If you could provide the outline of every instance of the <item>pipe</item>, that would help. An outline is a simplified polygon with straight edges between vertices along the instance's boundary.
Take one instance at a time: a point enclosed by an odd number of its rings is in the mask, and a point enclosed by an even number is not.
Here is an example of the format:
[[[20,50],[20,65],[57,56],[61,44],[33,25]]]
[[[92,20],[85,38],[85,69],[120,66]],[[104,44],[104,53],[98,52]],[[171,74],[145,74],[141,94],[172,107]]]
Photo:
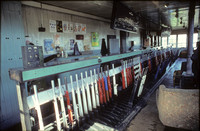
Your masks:
[[[192,62],[191,58],[193,51],[193,41],[194,25],[194,21],[195,7],[195,3],[196,2],[190,1],[189,13],[189,17],[188,30],[188,39],[187,54],[187,67],[186,74],[188,75],[192,75]]]

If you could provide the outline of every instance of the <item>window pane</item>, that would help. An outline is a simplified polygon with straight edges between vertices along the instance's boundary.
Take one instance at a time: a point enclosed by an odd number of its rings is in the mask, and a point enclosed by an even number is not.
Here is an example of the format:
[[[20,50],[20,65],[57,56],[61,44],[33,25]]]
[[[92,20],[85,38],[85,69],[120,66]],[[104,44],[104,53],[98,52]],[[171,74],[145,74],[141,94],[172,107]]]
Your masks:
[[[162,37],[162,45],[163,47],[167,47],[167,37]]]
[[[193,48],[196,49],[196,43],[198,40],[198,33],[194,33],[193,38]]]
[[[173,46],[172,47],[176,48],[176,35],[170,35],[169,40],[169,44]]]
[[[178,48],[185,47],[186,49],[186,45],[187,35],[185,34],[182,34],[178,35]]]

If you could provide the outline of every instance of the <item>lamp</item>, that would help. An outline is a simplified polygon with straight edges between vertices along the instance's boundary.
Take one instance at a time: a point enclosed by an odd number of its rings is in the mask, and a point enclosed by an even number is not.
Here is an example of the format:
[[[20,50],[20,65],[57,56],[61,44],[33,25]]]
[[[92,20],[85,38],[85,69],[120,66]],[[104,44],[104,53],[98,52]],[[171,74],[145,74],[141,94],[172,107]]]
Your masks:
[[[167,3],[163,6],[166,8],[170,5]]]

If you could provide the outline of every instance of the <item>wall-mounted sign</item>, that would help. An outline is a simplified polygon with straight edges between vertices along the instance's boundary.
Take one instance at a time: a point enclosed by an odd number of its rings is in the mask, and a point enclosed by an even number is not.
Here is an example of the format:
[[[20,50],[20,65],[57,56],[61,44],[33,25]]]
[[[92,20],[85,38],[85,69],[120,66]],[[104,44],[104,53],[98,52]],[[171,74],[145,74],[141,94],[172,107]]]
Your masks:
[[[74,33],[82,33],[80,34],[84,33],[82,34],[86,33],[86,24],[75,23],[74,26]]]
[[[86,33],[86,24],[81,24],[82,29],[81,27],[81,33]]]
[[[83,40],[84,39],[84,35],[76,35],[76,40]]]
[[[114,1],[112,14],[111,27],[112,29],[116,29],[132,32],[137,32],[137,28],[139,23],[139,19],[135,14],[134,12],[133,12],[127,7],[121,3],[117,1],[115,3]]]
[[[75,23],[74,26],[74,33],[78,33],[78,28],[79,24],[77,23]]]
[[[82,28],[81,24],[78,24],[78,28],[77,32],[80,33],[81,33],[82,29]]]
[[[73,23],[69,22],[68,25],[68,31],[69,33],[73,33]]]
[[[56,32],[71,33],[76,33],[85,34],[86,32],[86,24],[76,23],[74,23],[66,21],[53,20],[49,20],[50,33],[51,32]]]
[[[66,21],[62,21],[63,33],[68,33],[68,22]]]
[[[62,21],[58,21],[58,19],[56,22],[57,32],[63,32],[62,23]]]
[[[56,32],[56,21],[54,20],[49,20],[50,33],[51,32]]]
[[[96,32],[92,32],[92,47],[98,47],[99,45],[99,34]]]

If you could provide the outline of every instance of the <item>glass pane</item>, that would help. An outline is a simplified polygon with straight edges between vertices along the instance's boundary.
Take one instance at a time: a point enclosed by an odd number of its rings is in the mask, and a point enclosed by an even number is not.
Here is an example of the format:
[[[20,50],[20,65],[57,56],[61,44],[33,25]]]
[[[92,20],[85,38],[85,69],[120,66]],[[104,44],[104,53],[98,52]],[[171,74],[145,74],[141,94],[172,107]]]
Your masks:
[[[186,45],[187,35],[185,34],[182,34],[178,35],[178,48],[185,47],[186,49]]]
[[[169,40],[169,44],[173,46],[172,47],[176,48],[176,35],[170,35]]]
[[[198,33],[194,33],[193,36],[193,48],[196,49],[196,43],[198,40]]]
[[[167,47],[167,37],[162,37],[162,45],[163,47]]]

